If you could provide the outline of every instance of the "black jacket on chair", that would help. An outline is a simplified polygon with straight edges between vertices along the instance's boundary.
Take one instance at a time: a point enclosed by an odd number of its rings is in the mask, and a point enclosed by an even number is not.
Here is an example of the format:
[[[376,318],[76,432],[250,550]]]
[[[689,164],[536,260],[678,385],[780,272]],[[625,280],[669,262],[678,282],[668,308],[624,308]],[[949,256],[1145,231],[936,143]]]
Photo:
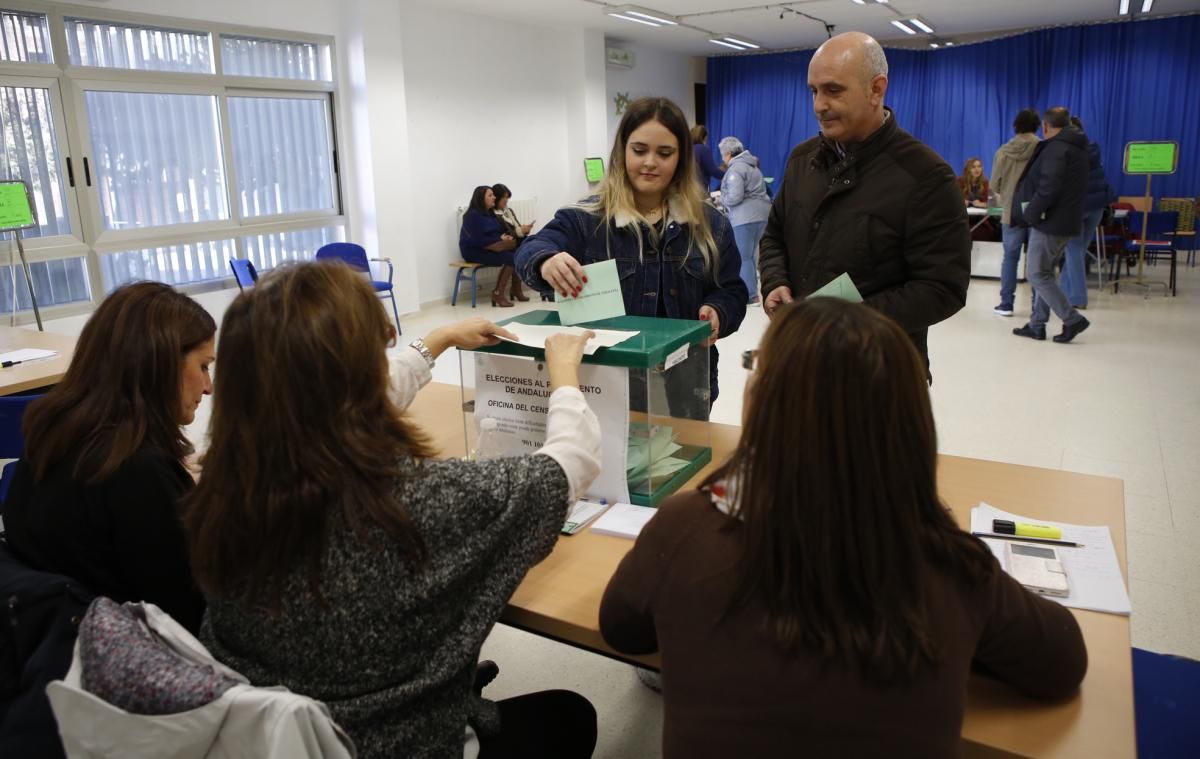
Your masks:
[[[51,681],[65,676],[71,664],[79,622],[94,595],[69,577],[32,570],[13,554],[5,542],[0,541],[0,599],[4,607],[0,628],[0,757],[63,757],[64,753],[45,688]]]
[[[1053,137],[1038,144],[1018,183],[1012,203],[1011,224],[1016,227],[1031,227],[1048,236],[1076,237],[1081,232],[1089,174],[1088,141],[1086,135],[1079,130],[1068,126]]]

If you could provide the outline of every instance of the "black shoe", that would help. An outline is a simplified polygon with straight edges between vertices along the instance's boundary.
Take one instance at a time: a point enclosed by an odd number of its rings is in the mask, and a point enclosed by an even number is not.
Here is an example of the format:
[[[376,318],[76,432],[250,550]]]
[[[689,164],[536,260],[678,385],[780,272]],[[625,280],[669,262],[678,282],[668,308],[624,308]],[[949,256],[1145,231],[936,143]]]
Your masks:
[[[1089,327],[1090,323],[1085,317],[1081,317],[1078,321],[1071,324],[1064,324],[1061,334],[1053,336],[1053,341],[1057,343],[1069,343],[1078,335]]]
[[[1012,329],[1013,334],[1017,336],[1026,337],[1036,340],[1042,341],[1046,340],[1046,336],[1044,327],[1036,330],[1028,324],[1021,327]]]

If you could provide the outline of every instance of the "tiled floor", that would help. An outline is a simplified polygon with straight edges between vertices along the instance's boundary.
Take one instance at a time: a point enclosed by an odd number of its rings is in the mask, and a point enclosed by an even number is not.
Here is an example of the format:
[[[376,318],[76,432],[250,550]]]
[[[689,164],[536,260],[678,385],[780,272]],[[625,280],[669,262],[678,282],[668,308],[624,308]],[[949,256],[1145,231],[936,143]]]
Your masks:
[[[995,281],[972,280],[967,307],[931,332],[932,393],[942,453],[1118,477],[1125,480],[1130,588],[1133,605],[1133,641],[1136,646],[1200,658],[1200,487],[1200,269],[1180,269],[1178,298],[1092,292],[1087,316],[1094,326],[1069,346],[1012,337],[1010,329],[1021,324],[1029,306],[1028,288],[1022,284],[1017,301],[1026,312],[1007,319],[992,315],[999,287]],[[485,644],[483,655],[499,662],[502,674],[486,693],[494,699],[545,688],[573,688],[591,699],[601,716],[597,757],[657,757],[661,735],[661,700],[639,683],[629,666],[499,625]],[[721,343],[721,396],[714,409],[715,421],[738,424],[744,375],[738,360],[741,351],[756,344],[767,322],[760,309],[752,308],[739,333]],[[435,306],[404,318],[404,336],[417,336],[447,321],[474,315],[496,318],[541,305],[535,300],[516,309]],[[436,381],[459,382],[458,357],[452,350],[437,363]],[[227,291],[199,298],[219,318],[234,293]],[[207,401],[190,431],[199,444],[207,421]],[[53,331],[78,332],[83,320],[74,319],[48,324]],[[1059,331],[1056,319],[1048,331]]]

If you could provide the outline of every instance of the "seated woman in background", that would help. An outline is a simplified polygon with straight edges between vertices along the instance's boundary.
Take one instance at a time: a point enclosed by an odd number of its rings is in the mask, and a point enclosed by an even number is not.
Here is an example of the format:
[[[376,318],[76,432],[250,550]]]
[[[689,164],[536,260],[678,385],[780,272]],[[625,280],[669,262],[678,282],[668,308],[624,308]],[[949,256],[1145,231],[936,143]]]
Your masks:
[[[1029,696],[1056,700],[1073,694],[1086,672],[1087,654],[1079,627],[1068,609],[1028,592],[1004,572],[983,542],[959,529],[936,492],[936,435],[923,362],[900,326],[870,308],[825,297],[781,308],[769,324],[748,379],[741,441],[731,457],[700,489],[666,499],[616,570],[601,602],[600,627],[605,640],[618,651],[636,655],[661,651],[665,710],[664,757],[784,756],[801,746],[812,756],[881,756],[958,757],[968,675],[975,665]]]
[[[478,461],[436,460],[430,437],[405,418],[402,410],[429,379],[434,357],[450,347],[478,348],[507,333],[482,318],[436,329],[390,358],[386,353],[396,334],[370,283],[343,265],[313,263],[282,267],[236,298],[223,321],[211,432],[203,477],[185,508],[196,576],[210,603],[201,637],[216,657],[261,686],[281,685],[324,702],[355,743],[360,757],[462,757],[468,714],[480,733],[481,757],[589,757],[596,738],[595,711],[585,699],[567,691],[552,691],[500,701],[497,713],[483,710],[472,689],[480,647],[528,569],[551,553],[570,503],[583,494],[599,471],[599,425],[578,388],[578,365],[586,338],[556,335],[545,343],[550,386],[546,444],[534,454]]]
[[[156,604],[191,631],[198,631],[204,609],[204,600],[192,579],[181,515],[181,500],[195,485],[183,462],[194,450],[180,427],[191,423],[202,397],[212,392],[208,370],[214,359],[215,321],[199,304],[163,283],[141,282],[118,288],[103,301],[83,329],[65,377],[42,398],[31,403],[24,417],[25,452],[16,469],[3,514],[8,543],[16,555],[35,569],[71,576],[92,592],[120,601],[146,601]]]
[[[518,247],[528,235],[533,226],[533,222],[523,224],[518,220],[514,212],[508,204],[512,194],[509,188],[501,183],[497,183],[491,188],[495,198],[494,212],[504,228],[506,233],[513,237]],[[525,302],[529,301],[529,297],[524,294],[520,277],[511,276],[511,296],[518,301]]]
[[[758,288],[756,255],[759,242],[763,234],[771,208],[771,201],[766,192],[766,185],[756,157],[746,150],[740,140],[731,136],[721,140],[718,146],[727,169],[721,181],[721,205],[726,209],[741,259],[740,274],[750,294],[750,303],[760,303]]]
[[[728,220],[705,200],[693,175],[693,154],[685,118],[677,105],[664,98],[640,98],[629,105],[619,125],[610,157],[610,167],[595,196],[560,210],[546,226],[523,243],[516,258],[519,272],[525,282],[541,292],[555,291],[564,298],[578,294],[585,281],[582,265],[615,258],[627,315],[705,320],[711,325],[710,350],[710,393],[700,417],[693,409],[682,413],[692,418],[707,418],[708,408],[718,395],[716,339],[735,333],[744,318],[749,293],[739,274],[741,261]]]
[[[988,208],[990,189],[988,179],[984,174],[982,160],[977,157],[971,157],[964,166],[962,175],[957,180],[964,197],[965,205],[980,208]]]
[[[478,186],[474,191],[468,208],[463,217],[459,243],[461,256],[467,262],[500,267],[495,288],[491,295],[492,306],[509,307],[515,305],[504,296],[513,275],[514,252],[517,246],[515,237],[506,231],[494,212],[496,198],[493,189],[487,186]]]

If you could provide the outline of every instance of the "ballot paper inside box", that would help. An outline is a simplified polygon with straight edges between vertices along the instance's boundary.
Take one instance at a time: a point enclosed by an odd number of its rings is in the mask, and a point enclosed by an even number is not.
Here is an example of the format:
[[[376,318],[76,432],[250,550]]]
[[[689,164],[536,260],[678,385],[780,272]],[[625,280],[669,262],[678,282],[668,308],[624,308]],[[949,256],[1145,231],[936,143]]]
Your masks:
[[[707,322],[622,316],[565,329],[585,328],[596,331],[632,333],[627,337],[608,336],[610,345],[584,356],[580,372],[580,390],[602,425],[602,472],[587,495],[609,501],[654,506],[689,480],[711,460],[709,350],[700,345],[711,333]],[[551,390],[542,347],[535,347],[538,327],[550,332],[560,327],[555,311],[532,311],[502,323],[525,336],[524,326],[533,328],[524,345],[509,342],[460,353],[464,431],[468,455],[485,458],[534,452],[544,443]]]

